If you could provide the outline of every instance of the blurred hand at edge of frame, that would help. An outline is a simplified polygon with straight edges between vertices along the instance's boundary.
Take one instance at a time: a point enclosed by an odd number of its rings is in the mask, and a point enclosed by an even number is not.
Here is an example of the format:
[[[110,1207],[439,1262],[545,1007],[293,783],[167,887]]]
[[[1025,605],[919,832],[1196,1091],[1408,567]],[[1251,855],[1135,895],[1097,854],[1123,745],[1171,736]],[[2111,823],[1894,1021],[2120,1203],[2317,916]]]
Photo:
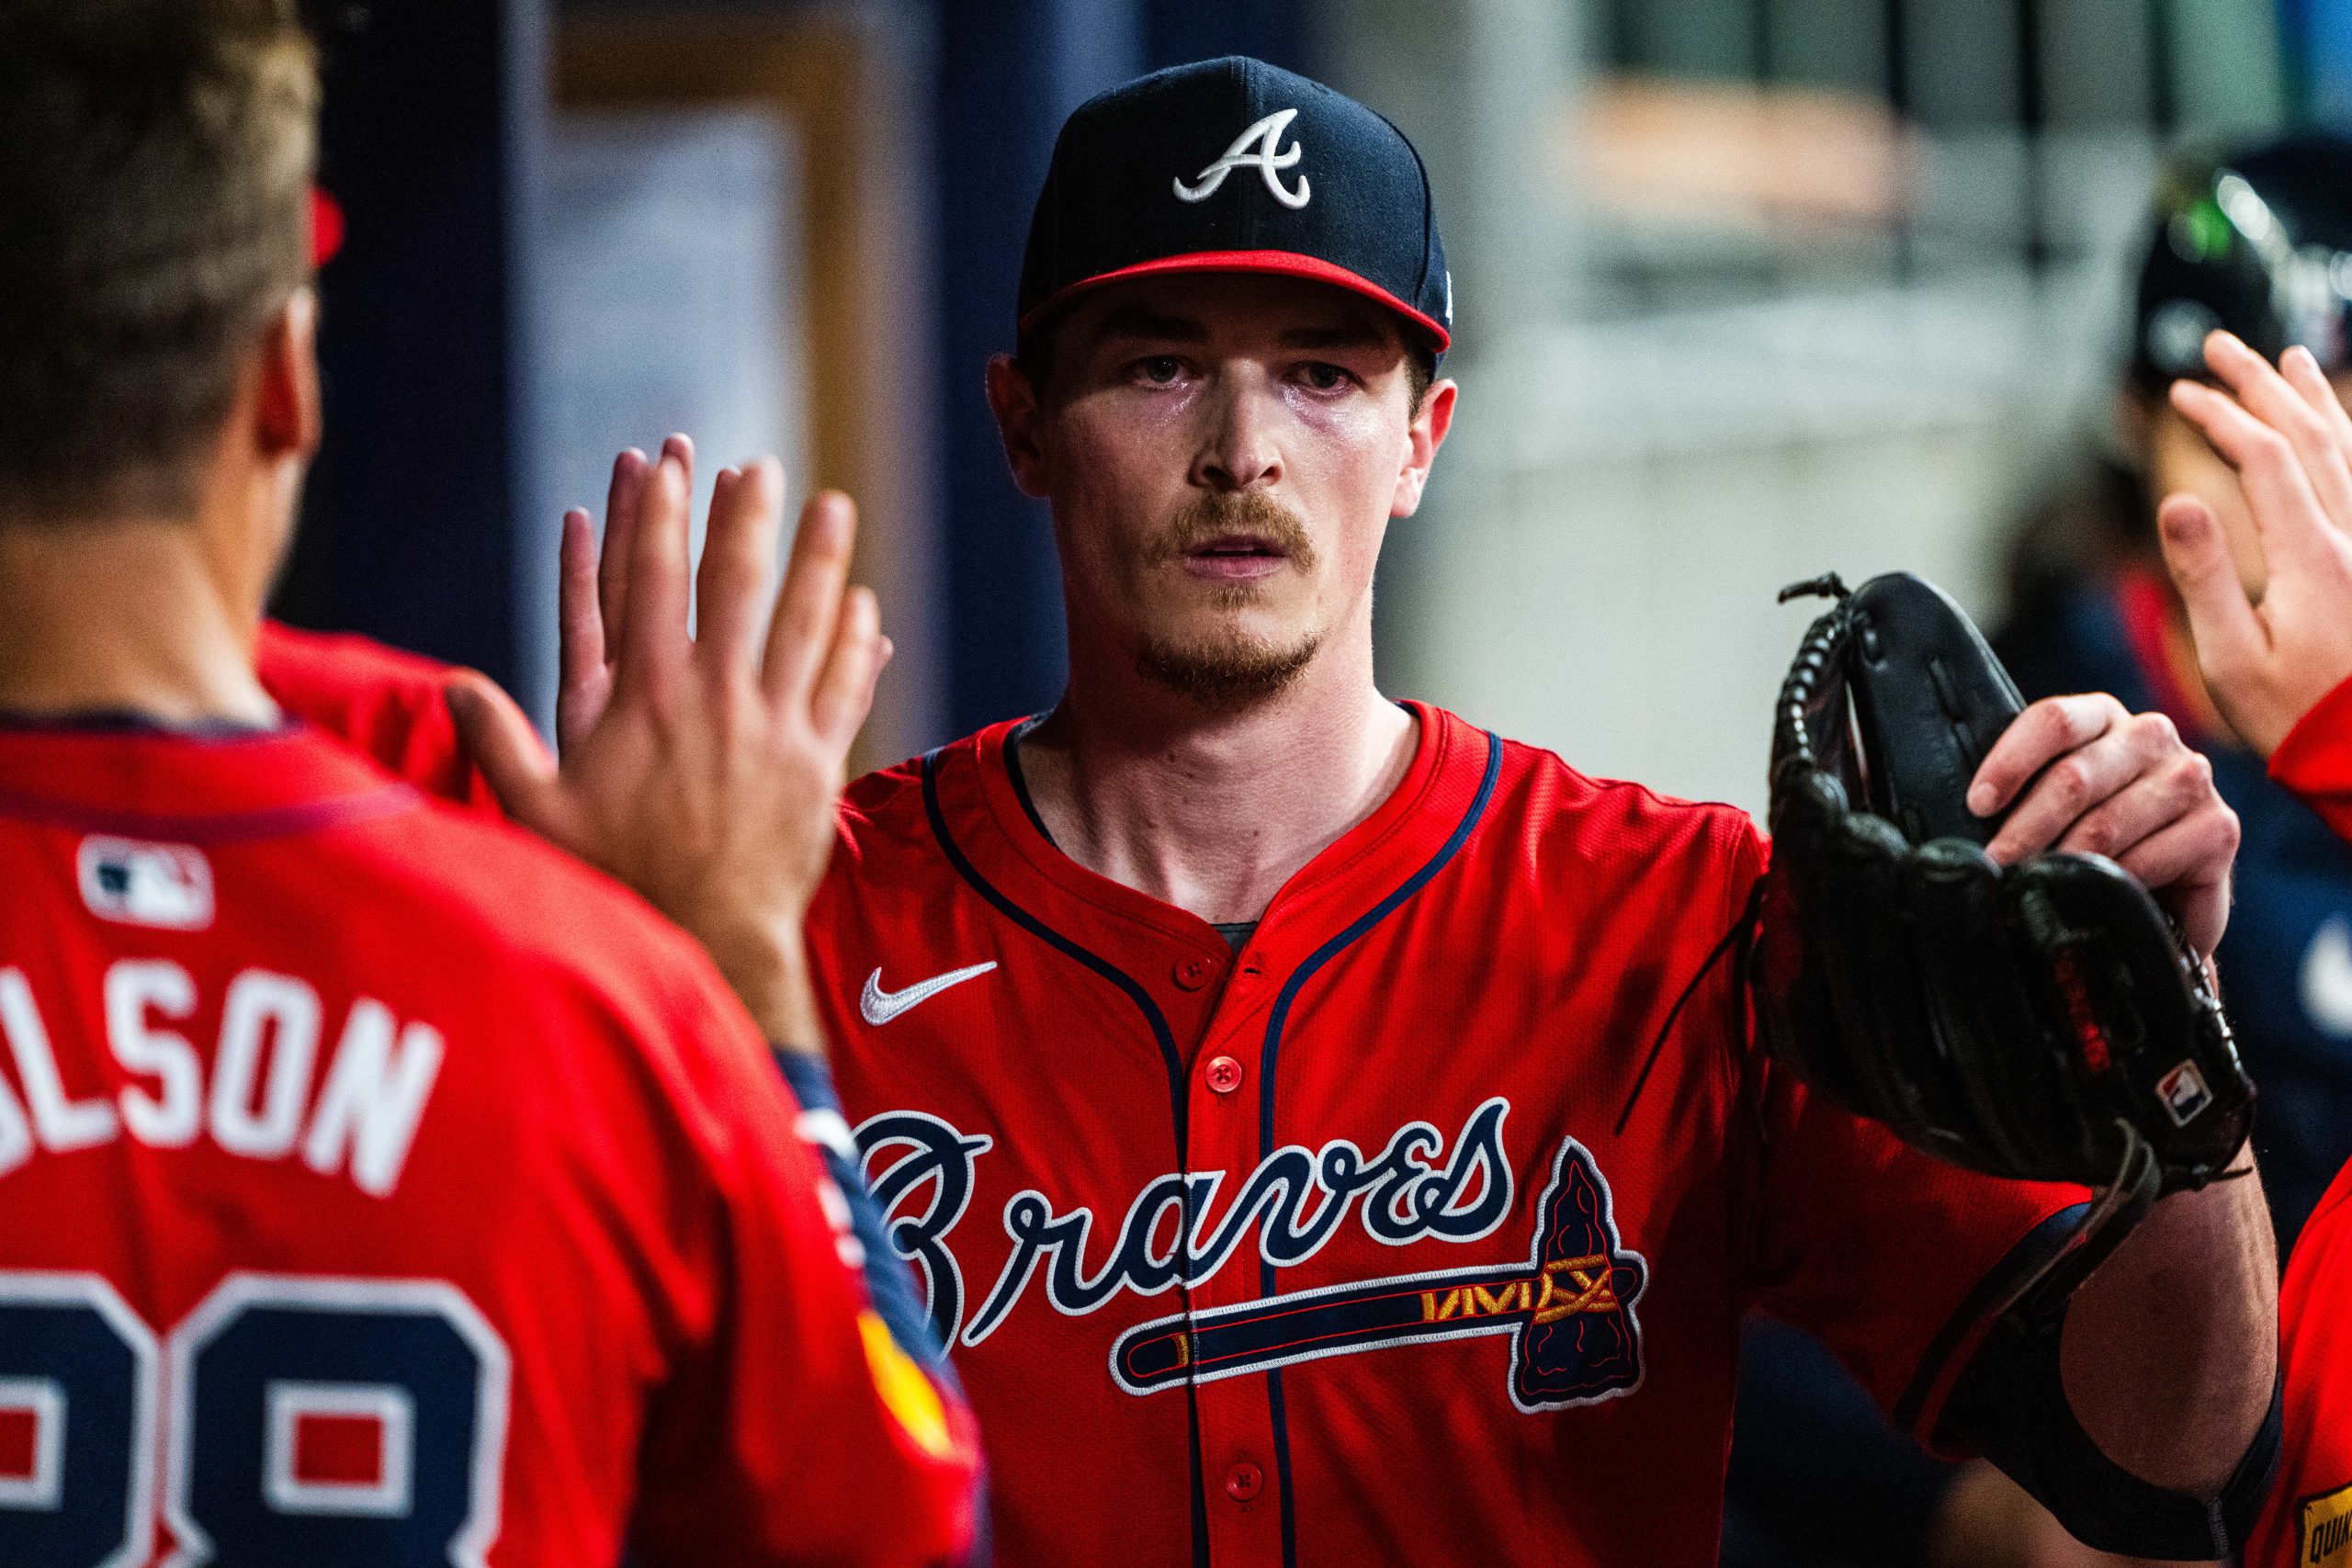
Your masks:
[[[2186,1565],[2116,1556],[2082,1544],[2016,1483],[1986,1461],[1972,1461],[1955,1472],[1932,1525],[1925,1554],[1928,1568],[2189,1568]]]
[[[2325,375],[2308,349],[2290,347],[2276,369],[2233,334],[2217,331],[2206,339],[2207,363],[2228,392],[2187,380],[2174,383],[2169,400],[2238,474],[2267,566],[2267,580],[2257,602],[2248,600],[2221,525],[2206,503],[2185,492],[2164,499],[2157,519],[2165,559],[2186,607],[2202,673],[2217,706],[2244,742],[2267,759],[2310,708],[2352,673],[2352,423]]]
[[[469,677],[452,685],[447,699],[465,741],[511,818],[625,882],[700,942],[773,1042],[816,1050],[822,1040],[806,971],[800,923],[831,861],[850,747],[871,708],[876,682],[891,651],[871,591],[847,584],[856,516],[848,497],[826,491],[807,502],[772,614],[765,601],[780,542],[783,474],[773,457],[718,474],[699,569],[689,561],[693,446],[673,435],[653,463],[632,449],[615,462],[601,552],[587,512],[566,513],[561,544],[560,763],[550,761],[521,711],[490,681]]]

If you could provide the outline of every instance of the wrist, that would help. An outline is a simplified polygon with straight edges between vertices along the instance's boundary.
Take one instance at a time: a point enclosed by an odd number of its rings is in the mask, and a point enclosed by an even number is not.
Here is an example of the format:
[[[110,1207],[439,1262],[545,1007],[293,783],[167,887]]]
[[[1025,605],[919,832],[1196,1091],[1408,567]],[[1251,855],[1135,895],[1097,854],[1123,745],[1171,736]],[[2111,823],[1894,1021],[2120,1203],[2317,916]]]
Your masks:
[[[799,923],[796,919],[734,926],[697,934],[727,983],[771,1043],[822,1057],[823,1039]]]

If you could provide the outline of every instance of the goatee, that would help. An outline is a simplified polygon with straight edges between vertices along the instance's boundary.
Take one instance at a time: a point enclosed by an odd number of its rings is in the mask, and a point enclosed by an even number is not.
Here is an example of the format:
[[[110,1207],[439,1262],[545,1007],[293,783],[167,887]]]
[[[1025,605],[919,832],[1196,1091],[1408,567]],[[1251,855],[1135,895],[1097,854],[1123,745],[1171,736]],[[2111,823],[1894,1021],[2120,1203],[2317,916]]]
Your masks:
[[[1140,673],[1212,711],[1231,713],[1263,701],[1284,690],[1301,675],[1318,649],[1319,636],[1310,633],[1295,644],[1281,647],[1236,632],[1213,640],[1147,642],[1136,654]],[[1281,551],[1297,570],[1311,571],[1317,558],[1304,522],[1263,491],[1206,496],[1177,513],[1149,548],[1147,558],[1156,563],[1180,562],[1199,546],[1236,534],[1249,534]],[[1238,583],[1215,591],[1218,608],[1239,610],[1260,597],[1256,585]]]

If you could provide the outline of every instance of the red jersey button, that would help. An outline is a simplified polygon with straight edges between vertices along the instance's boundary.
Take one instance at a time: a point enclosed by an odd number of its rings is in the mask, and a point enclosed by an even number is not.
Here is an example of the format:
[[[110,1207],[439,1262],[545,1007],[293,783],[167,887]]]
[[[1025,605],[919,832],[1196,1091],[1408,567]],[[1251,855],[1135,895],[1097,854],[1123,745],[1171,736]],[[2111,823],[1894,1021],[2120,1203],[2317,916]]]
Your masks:
[[[1241,1065],[1230,1055],[1220,1055],[1212,1059],[1206,1066],[1204,1077],[1209,1089],[1220,1095],[1228,1095],[1235,1091],[1243,1081],[1244,1073]]]
[[[1262,1486],[1262,1474],[1259,1467],[1245,1461],[1234,1465],[1228,1472],[1224,1484],[1227,1494],[1237,1501],[1247,1502],[1258,1495]]]
[[[1175,984],[1187,991],[1202,989],[1216,975],[1216,965],[1214,961],[1206,958],[1194,958],[1180,962],[1173,967],[1172,976]]]

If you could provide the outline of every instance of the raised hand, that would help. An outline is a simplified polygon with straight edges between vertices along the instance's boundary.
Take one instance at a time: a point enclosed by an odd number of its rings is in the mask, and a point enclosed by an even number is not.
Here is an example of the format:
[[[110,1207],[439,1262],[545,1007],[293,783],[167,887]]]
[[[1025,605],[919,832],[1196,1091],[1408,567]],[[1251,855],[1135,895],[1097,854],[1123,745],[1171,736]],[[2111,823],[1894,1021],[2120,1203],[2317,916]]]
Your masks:
[[[2215,333],[2206,340],[2207,363],[2235,397],[2189,380],[2173,384],[2172,406],[2199,429],[2238,474],[2265,560],[2265,580],[2249,598],[2219,522],[2205,502],[2187,493],[2167,497],[2159,510],[2159,525],[2165,558],[2186,606],[2202,673],[2218,708],[2244,741],[2267,758],[2317,700],[2352,675],[2352,424],[2327,378],[2307,349],[2289,348],[2277,370],[2229,333]]]
[[[782,472],[772,457],[718,474],[698,573],[689,570],[692,446],[674,436],[653,464],[630,452],[616,462],[601,561],[588,514],[568,513],[562,536],[562,678],[558,707],[561,763],[551,764],[519,710],[487,681],[453,687],[449,702],[467,743],[511,817],[623,880],[703,942],[772,1040],[816,1049],[820,1028],[808,989],[799,924],[830,861],[849,749],[870,707],[875,683],[889,653],[870,591],[847,585],[855,515],[847,497],[827,492],[808,502],[771,617],[766,601],[780,531]]]

